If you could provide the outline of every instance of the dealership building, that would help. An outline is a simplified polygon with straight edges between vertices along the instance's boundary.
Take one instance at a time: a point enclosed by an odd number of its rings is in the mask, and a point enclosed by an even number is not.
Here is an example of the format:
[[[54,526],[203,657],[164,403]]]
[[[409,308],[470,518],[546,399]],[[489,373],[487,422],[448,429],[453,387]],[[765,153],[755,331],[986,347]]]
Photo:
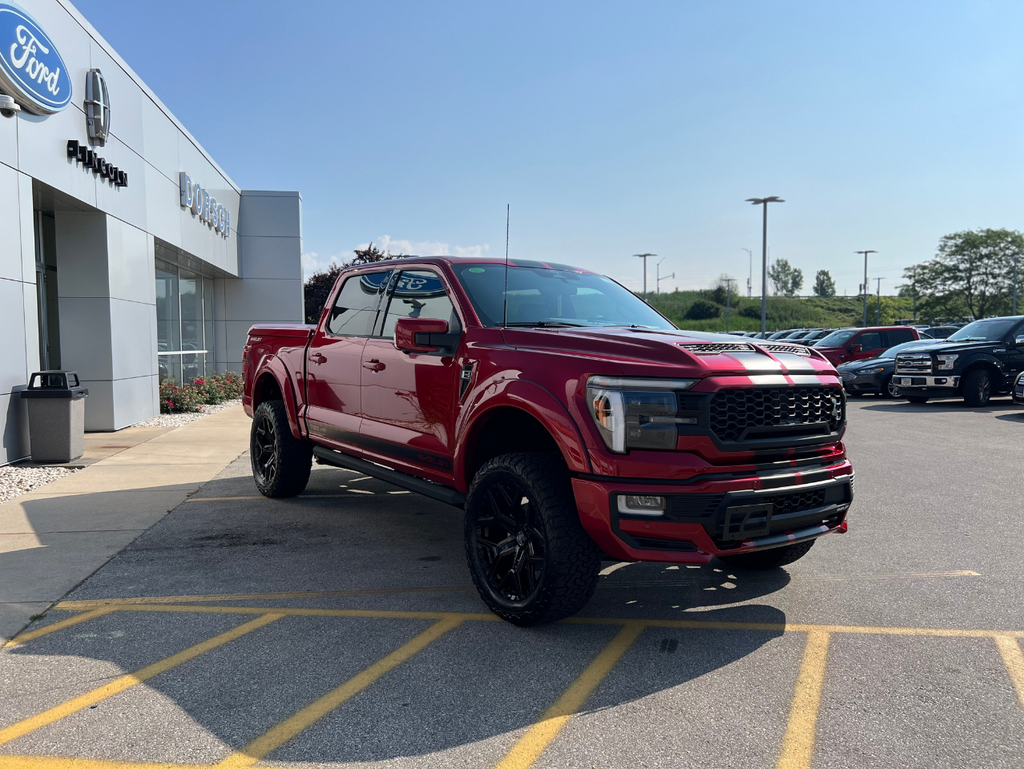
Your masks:
[[[301,198],[297,192],[241,190],[79,12],[67,0],[22,0],[18,5],[0,0],[0,381],[0,418],[4,419],[0,466],[29,455],[27,412],[20,394],[33,371],[52,369],[74,370],[89,390],[85,416],[87,431],[113,431],[157,415],[159,381],[187,382],[212,371],[240,370],[245,333],[253,322],[301,322],[303,317],[301,257]]]

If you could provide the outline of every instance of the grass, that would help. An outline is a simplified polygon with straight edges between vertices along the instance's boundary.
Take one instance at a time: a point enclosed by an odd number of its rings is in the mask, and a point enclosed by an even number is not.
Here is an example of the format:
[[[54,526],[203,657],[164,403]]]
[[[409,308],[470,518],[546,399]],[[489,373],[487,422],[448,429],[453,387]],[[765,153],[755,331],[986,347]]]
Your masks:
[[[799,298],[769,297],[767,307],[767,326],[770,331],[792,328],[811,327],[837,328],[862,324],[863,306],[861,297],[805,297]],[[725,331],[726,325],[725,294],[720,291],[676,291],[671,293],[649,294],[647,302],[682,329],[702,331]],[[732,296],[729,330],[760,331],[760,299]],[[881,296],[881,325],[889,325],[900,319],[910,318],[912,314],[912,300],[898,297]],[[685,318],[688,311],[697,299],[714,302],[720,306],[720,314],[717,318],[697,320]],[[877,324],[877,298],[868,297],[868,324]]]

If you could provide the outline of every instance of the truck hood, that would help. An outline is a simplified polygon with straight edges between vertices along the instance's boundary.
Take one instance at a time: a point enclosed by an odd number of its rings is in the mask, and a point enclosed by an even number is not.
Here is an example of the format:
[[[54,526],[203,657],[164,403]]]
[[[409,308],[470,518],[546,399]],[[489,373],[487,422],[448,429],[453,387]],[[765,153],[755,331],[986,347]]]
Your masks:
[[[946,353],[989,352],[1006,348],[1006,344],[1002,342],[988,342],[984,341],[974,342],[952,342],[936,340],[934,344],[923,345],[914,347],[901,354]]]
[[[609,328],[503,328],[503,336],[507,344],[518,349],[543,351],[617,363],[626,372],[633,365],[647,369],[652,366],[672,368],[665,376],[705,377],[713,375],[801,373],[810,374],[834,374],[834,366],[815,352],[799,345],[750,339],[727,335],[675,330],[654,330],[616,327]],[[651,375],[648,369],[643,375]]]

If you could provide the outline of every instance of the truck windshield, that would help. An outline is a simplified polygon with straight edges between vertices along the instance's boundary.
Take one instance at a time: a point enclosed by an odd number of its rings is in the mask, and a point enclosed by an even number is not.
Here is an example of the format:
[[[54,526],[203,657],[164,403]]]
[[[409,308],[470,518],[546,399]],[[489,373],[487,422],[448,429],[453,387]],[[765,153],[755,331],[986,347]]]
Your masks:
[[[975,321],[971,323],[947,337],[948,342],[988,341],[992,342],[1001,340],[1011,328],[1019,322],[1019,318],[1004,318]]]
[[[843,345],[853,337],[860,329],[840,329],[830,334],[817,342],[814,346],[819,347],[838,347]]]
[[[673,325],[630,291],[608,278],[597,274],[566,269],[535,268],[509,265],[507,280],[507,319],[510,326],[524,326],[637,327],[664,330],[675,329]],[[505,264],[471,263],[452,266],[484,326],[494,327],[504,325]]]

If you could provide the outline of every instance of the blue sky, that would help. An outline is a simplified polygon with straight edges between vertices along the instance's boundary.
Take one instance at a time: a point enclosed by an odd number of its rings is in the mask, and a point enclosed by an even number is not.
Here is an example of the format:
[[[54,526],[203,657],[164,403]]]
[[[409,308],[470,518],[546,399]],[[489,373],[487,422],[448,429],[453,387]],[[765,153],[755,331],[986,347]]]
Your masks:
[[[785,258],[804,271],[806,293],[817,269],[830,269],[841,292],[856,293],[863,269],[857,249],[873,249],[870,286],[881,276],[883,294],[898,284],[903,267],[930,258],[944,233],[979,227],[1024,228],[1023,3],[739,2],[606,3],[246,2],[158,3],[118,0],[79,0],[76,5],[242,188],[297,189],[303,194],[306,274],[372,240],[395,251],[504,254],[505,204],[511,204],[511,255],[572,263],[602,271],[635,288],[642,280],[637,251],[664,256],[662,289],[706,287],[724,272],[747,282],[749,249],[760,255],[760,214],[745,198],[777,194],[788,201],[771,209],[768,235],[772,258]]]

